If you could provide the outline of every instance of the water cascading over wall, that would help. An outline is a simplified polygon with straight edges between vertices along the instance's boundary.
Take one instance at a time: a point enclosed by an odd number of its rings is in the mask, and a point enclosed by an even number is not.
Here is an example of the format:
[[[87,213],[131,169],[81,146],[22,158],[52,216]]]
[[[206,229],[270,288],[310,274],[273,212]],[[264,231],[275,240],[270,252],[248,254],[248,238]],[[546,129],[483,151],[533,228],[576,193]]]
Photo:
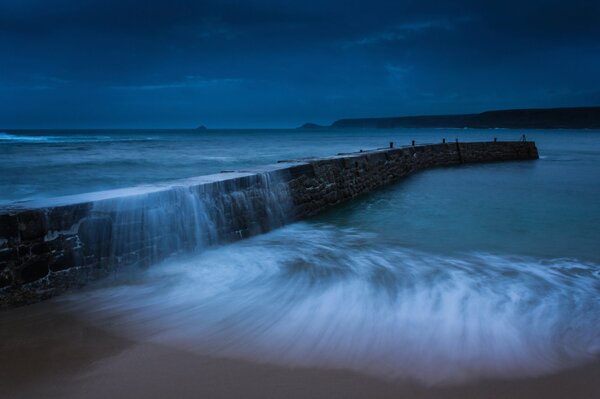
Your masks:
[[[410,173],[425,168],[484,162],[538,159],[537,149],[534,142],[489,142],[483,143],[452,143],[384,149],[323,158],[284,162],[246,171],[225,173],[182,180],[167,184],[141,187],[35,201],[16,203],[0,210],[0,308],[38,301],[130,266],[147,266],[176,253],[200,250],[208,246],[232,241],[265,232],[295,220],[314,215],[330,207],[397,180]]]
[[[165,190],[130,196],[119,197],[93,202],[87,221],[92,225],[89,231],[90,236],[83,239],[88,245],[97,246],[90,254],[101,253],[101,259],[107,263],[150,264],[176,252],[193,251],[209,246],[265,232],[287,223],[292,206],[287,183],[277,173],[248,175],[242,178],[217,181],[211,184],[177,185]]]

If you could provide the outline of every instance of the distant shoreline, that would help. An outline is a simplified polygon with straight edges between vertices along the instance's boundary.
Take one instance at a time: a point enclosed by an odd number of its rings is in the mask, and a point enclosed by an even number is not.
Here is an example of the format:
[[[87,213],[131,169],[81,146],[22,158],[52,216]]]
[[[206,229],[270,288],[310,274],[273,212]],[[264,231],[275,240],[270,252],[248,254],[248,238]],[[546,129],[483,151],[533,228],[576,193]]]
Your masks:
[[[600,129],[600,106],[590,107],[496,110],[473,114],[437,115],[403,116],[356,118],[349,118],[339,119],[328,125],[321,125],[308,122],[299,127],[271,126],[212,127],[203,125],[192,127],[131,127],[30,127],[0,127],[0,136],[10,134],[23,134],[42,135],[48,133],[77,133],[127,131],[151,132],[168,130],[196,132],[200,134],[213,131],[232,131],[239,130],[256,131],[340,129],[390,129],[394,128],[425,129],[579,129]],[[0,142],[7,142],[6,138],[0,137]]]
[[[596,129],[600,128],[600,106],[598,107],[550,108],[542,109],[519,109],[488,111],[476,114],[438,115],[367,118],[352,118],[340,119],[328,126],[322,126],[307,122],[298,129],[341,128],[373,128],[377,129],[396,128],[458,128],[491,129],[499,128],[514,129]]]

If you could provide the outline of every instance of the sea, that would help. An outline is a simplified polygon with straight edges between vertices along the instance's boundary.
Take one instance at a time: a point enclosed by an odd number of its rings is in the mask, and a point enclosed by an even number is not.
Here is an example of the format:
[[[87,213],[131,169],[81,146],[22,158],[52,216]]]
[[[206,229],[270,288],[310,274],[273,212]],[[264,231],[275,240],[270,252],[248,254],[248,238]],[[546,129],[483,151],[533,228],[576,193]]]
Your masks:
[[[54,308],[127,340],[158,343],[197,354],[296,368],[348,370],[384,380],[405,380],[428,386],[465,383],[484,378],[525,378],[543,376],[598,361],[600,350],[600,130],[357,129],[259,130],[0,130],[0,207],[14,202],[152,184],[189,177],[254,167],[284,160],[297,159],[401,145],[454,141],[535,140],[540,160],[468,165],[420,171],[393,185],[375,191],[308,220],[298,222],[231,244],[202,248],[192,253],[181,253],[139,272],[116,277],[51,300]]]

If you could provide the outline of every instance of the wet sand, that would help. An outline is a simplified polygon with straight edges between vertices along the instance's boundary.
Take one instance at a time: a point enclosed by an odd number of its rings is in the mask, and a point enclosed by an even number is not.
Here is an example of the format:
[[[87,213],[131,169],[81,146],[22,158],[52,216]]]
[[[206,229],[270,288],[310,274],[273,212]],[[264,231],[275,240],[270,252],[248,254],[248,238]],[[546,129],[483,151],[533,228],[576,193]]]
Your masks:
[[[425,386],[409,381],[391,381],[342,370],[292,368],[253,363],[244,360],[211,358],[164,345],[128,340],[110,333],[105,329],[90,325],[74,315],[66,313],[54,303],[50,302],[0,313],[0,398],[166,398],[230,398],[234,397],[255,398],[403,398],[428,399],[509,398],[513,399],[552,398],[589,399],[600,397],[600,361],[556,374],[526,379],[480,381],[448,386]]]

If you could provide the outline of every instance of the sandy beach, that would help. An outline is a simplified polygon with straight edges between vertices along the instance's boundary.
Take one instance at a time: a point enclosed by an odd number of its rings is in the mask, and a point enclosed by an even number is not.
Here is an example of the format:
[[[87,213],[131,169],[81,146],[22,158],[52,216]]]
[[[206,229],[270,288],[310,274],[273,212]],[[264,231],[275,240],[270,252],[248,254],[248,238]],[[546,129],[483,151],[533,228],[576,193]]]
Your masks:
[[[425,386],[411,381],[392,381],[343,370],[283,367],[240,360],[208,357],[167,346],[129,340],[111,334],[101,328],[92,326],[72,315],[62,312],[54,303],[43,303],[2,313],[0,325],[0,397],[5,398],[149,398],[230,398],[234,397],[257,398],[414,398],[433,399],[502,398],[521,399],[542,398],[547,399],[558,398],[587,399],[600,397],[600,361],[556,374],[525,379],[473,381],[465,384]]]

